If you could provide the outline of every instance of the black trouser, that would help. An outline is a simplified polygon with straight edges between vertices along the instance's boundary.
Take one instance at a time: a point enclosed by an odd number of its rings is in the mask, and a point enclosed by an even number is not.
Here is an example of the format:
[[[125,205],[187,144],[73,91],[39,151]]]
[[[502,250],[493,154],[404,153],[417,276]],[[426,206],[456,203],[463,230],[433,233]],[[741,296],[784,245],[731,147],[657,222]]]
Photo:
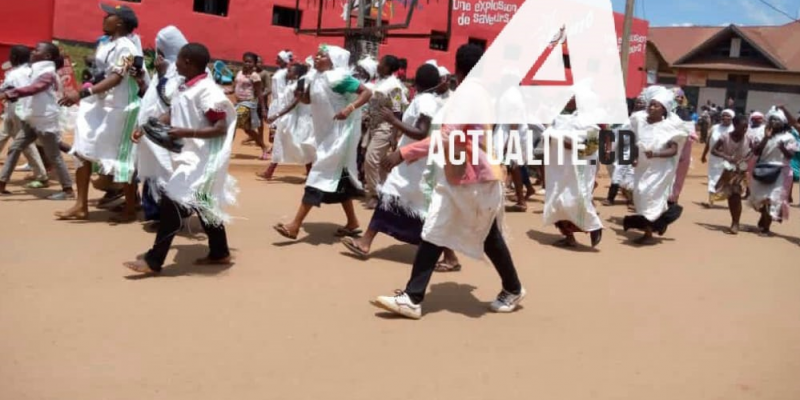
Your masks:
[[[521,290],[521,285],[508,248],[495,221],[489,233],[484,242],[484,251],[501,277],[503,289],[517,295]],[[413,266],[411,277],[406,287],[405,292],[415,304],[420,304],[424,299],[426,290],[437,263],[443,251],[443,248],[423,240],[418,249]]]
[[[608,201],[613,203],[614,202],[620,188],[619,184],[614,184],[612,183],[609,188],[607,199]]]
[[[175,235],[180,231],[182,224],[182,218],[191,214],[182,208],[168,197],[162,194],[160,204],[160,224],[153,247],[145,256],[145,260],[152,271],[160,271],[165,261]],[[230,254],[227,242],[226,232],[223,225],[216,226],[212,226],[206,223],[201,216],[200,222],[208,238],[210,251],[208,255],[208,259],[217,260],[230,256]]]

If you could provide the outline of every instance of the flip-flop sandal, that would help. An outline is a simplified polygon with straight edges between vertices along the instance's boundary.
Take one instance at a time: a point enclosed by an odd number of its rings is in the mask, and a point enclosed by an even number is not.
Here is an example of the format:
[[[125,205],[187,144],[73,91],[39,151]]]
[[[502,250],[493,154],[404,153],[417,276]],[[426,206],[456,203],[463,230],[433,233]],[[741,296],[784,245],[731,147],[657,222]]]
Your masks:
[[[360,235],[363,231],[362,230],[357,228],[355,229],[350,229],[342,227],[338,228],[335,234],[336,237],[351,237],[356,238],[360,236]]]
[[[461,266],[462,265],[458,264],[453,265],[446,262],[438,262],[435,268],[435,272],[446,273],[454,272],[458,272],[461,271]]]
[[[292,240],[296,240],[297,239],[297,235],[292,235],[287,229],[284,224],[280,223],[272,227],[274,230],[284,237]]]
[[[342,244],[351,252],[363,259],[368,259],[369,253],[365,251],[356,244],[354,238],[347,236],[341,239]]]

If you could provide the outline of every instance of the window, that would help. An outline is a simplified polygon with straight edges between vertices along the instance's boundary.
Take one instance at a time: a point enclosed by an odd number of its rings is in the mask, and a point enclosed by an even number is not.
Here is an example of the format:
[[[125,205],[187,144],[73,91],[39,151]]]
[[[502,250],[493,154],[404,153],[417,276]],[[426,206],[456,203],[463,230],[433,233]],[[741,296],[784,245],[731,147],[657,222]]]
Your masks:
[[[431,31],[431,35],[430,39],[429,48],[434,50],[443,51],[448,51],[449,43],[449,38],[447,37],[445,32],[437,31]]]
[[[194,12],[209,14],[226,17],[228,13],[228,8],[229,0],[194,0]]]
[[[476,45],[480,47],[485,51],[487,46],[487,41],[484,39],[469,37],[468,42],[468,44],[471,44]]]
[[[729,56],[732,58],[739,58],[741,53],[742,43],[742,39],[737,37],[736,37],[731,40],[730,52]]]
[[[280,26],[292,28],[300,28],[302,17],[302,11],[292,8],[277,6],[273,6],[272,26]]]

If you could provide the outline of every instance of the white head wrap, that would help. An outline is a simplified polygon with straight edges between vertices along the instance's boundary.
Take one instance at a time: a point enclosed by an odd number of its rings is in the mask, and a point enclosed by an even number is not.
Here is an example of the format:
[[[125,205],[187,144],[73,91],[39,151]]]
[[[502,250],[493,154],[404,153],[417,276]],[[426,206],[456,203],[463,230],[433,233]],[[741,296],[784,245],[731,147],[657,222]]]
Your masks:
[[[283,50],[285,51],[281,51],[278,53],[278,57],[286,63],[290,63],[293,59],[293,55],[291,51],[289,51]]]
[[[774,107],[772,107],[766,116],[767,121],[772,118],[777,118],[783,122],[784,124],[788,123],[788,120],[786,116],[783,111]]]
[[[760,112],[755,112],[751,114],[750,119],[751,121],[757,118],[765,119],[764,118],[764,114],[763,114]]]
[[[163,53],[164,59],[174,64],[177,60],[178,55],[182,47],[189,43],[179,29],[174,26],[167,26],[159,31],[156,36],[156,49]]]
[[[326,45],[324,44],[320,46],[320,50],[328,55],[331,60],[334,69],[347,69],[349,64],[350,52],[340,47],[331,45]]]
[[[359,61],[358,61],[357,65],[365,70],[369,76],[369,79],[375,79],[377,76],[378,61],[368,55],[367,57],[363,58]]]
[[[438,69],[440,77],[445,78],[443,77],[448,77],[450,74],[450,72],[446,67],[442,66],[438,66]]]
[[[660,103],[669,112],[673,111],[674,107],[674,92],[662,86],[653,86],[646,88],[643,94],[645,101],[649,103],[649,102],[654,100]]]
[[[736,114],[735,111],[734,111],[730,109],[724,109],[726,110],[722,111],[722,115],[728,115],[732,118],[735,117]]]
[[[432,65],[438,68],[438,63],[435,59],[431,59],[427,61],[426,60],[426,64]]]

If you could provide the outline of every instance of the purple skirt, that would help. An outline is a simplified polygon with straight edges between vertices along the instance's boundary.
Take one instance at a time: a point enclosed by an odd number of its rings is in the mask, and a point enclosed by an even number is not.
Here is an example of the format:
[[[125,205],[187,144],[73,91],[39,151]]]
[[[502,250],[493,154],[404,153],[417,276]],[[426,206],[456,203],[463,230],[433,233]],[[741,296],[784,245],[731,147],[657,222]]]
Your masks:
[[[409,214],[399,207],[389,205],[388,207],[381,203],[375,210],[369,225],[369,229],[378,232],[386,234],[402,242],[415,245],[421,244],[421,236],[424,220],[415,216]]]

